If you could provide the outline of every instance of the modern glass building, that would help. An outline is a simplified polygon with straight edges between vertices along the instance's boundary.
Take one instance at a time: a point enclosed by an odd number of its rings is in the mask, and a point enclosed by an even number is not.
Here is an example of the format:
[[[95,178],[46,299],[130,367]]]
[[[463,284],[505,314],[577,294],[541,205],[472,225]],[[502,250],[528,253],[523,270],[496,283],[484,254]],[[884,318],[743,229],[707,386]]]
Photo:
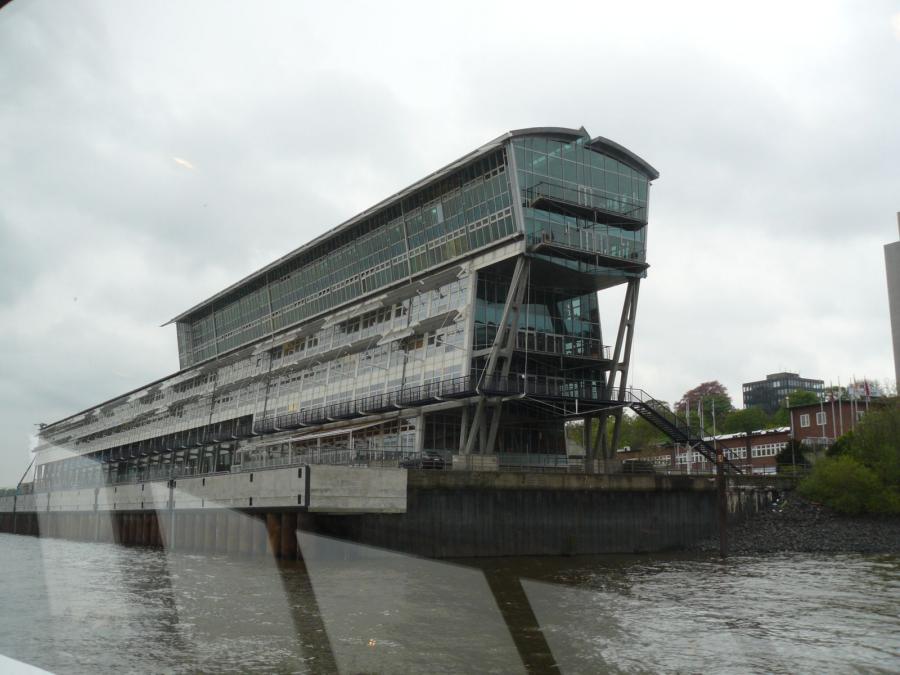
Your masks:
[[[45,427],[40,433],[36,482],[94,477],[111,481],[223,471],[262,464],[305,462],[406,464],[424,456],[450,465],[567,462],[585,451],[566,437],[566,421],[598,416],[603,420],[625,394],[640,281],[645,276],[649,185],[659,174],[637,155],[604,137],[591,138],[584,129],[536,128],[508,132],[171,319],[177,330],[180,371]],[[598,312],[597,292],[625,284],[623,311],[610,321]],[[589,459],[603,447],[587,447]]]
[[[767,375],[765,380],[746,383],[742,384],[743,394],[743,402],[745,409],[753,406],[760,407],[770,414],[774,413],[779,407],[783,405],[790,394],[798,390],[814,393],[821,398],[824,394],[824,381],[800,377],[797,373],[782,372]]]

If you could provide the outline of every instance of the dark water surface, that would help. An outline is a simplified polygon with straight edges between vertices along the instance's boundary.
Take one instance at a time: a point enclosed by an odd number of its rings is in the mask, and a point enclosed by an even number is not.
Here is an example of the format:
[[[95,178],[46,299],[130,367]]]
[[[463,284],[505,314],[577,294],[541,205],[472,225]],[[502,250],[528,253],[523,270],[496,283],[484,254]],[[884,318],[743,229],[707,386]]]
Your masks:
[[[629,672],[900,672],[900,557],[796,554],[764,557],[735,557],[723,563],[712,557],[665,555],[654,556],[492,559],[448,562],[424,560],[307,535],[299,537],[306,563],[290,564],[0,534],[0,654],[60,673],[193,672],[521,672],[527,668],[564,673]]]

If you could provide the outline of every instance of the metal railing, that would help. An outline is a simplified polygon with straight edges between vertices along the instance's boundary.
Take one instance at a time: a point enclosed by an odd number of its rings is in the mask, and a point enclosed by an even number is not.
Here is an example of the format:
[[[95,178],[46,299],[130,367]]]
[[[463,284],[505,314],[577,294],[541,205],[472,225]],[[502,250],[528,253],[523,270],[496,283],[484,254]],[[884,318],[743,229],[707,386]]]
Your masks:
[[[570,187],[557,183],[546,181],[542,181],[531,187],[521,189],[527,204],[531,204],[538,200],[542,199],[577,208],[604,213],[616,217],[621,217],[638,224],[643,224],[647,222],[647,209],[646,205],[638,203],[628,196],[615,193],[609,193],[586,186]]]
[[[516,349],[539,353],[544,353],[598,359],[610,359],[611,347],[603,344],[598,339],[529,330],[519,329],[517,332]]]
[[[715,463],[715,456],[716,450],[713,439],[709,439],[705,431],[699,423],[687,420],[670,409],[665,403],[654,398],[648,393],[640,389],[630,387],[626,392],[626,399],[630,404],[633,410],[656,426],[674,440],[687,443],[691,445],[710,462]],[[741,473],[741,469],[736,463],[725,457],[724,461],[726,466],[736,472]],[[726,449],[722,448],[723,454]]]

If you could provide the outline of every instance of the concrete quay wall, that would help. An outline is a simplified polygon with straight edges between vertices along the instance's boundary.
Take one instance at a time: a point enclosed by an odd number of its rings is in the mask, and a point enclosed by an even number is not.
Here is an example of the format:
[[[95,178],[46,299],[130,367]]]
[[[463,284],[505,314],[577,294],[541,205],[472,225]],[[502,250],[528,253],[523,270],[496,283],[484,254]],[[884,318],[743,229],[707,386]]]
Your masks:
[[[327,515],[301,514],[301,528],[342,539],[434,558],[528,555],[562,555],[651,552],[683,548],[718,533],[715,480],[708,476],[602,475],[498,472],[446,472],[410,471],[407,513],[403,514],[366,514],[339,518]],[[733,480],[728,495],[730,518],[742,519],[769,505],[784,486],[775,481]]]
[[[415,471],[380,474],[368,469],[333,467],[319,474],[319,487],[314,489],[313,469],[305,506],[297,503],[294,479],[283,478],[282,489],[290,493],[292,503],[264,504],[240,493],[228,497],[209,484],[214,500],[193,496],[194,501],[174,495],[184,482],[133,485],[102,508],[98,493],[95,508],[86,508],[90,497],[77,490],[66,496],[42,493],[17,497],[38,509],[11,511],[0,497],[0,531],[212,552],[274,555],[287,558],[297,558],[296,529],[432,558],[653,552],[683,548],[717,534],[716,487],[711,477],[438,471]],[[787,485],[776,479],[730,479],[728,503],[731,518],[743,518],[768,506]],[[372,490],[373,500],[363,504],[359,490]],[[395,509],[402,476],[403,510]],[[298,475],[297,467],[282,470]]]

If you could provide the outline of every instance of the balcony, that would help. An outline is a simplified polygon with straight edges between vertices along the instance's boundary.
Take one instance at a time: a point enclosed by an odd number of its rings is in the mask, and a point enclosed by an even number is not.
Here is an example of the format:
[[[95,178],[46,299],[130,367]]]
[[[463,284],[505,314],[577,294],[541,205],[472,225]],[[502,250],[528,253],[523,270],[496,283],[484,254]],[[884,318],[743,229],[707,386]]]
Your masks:
[[[525,205],[534,208],[564,213],[597,223],[610,225],[631,231],[638,230],[647,224],[647,207],[623,195],[604,193],[586,186],[579,186],[575,188],[548,182],[543,182],[522,190]]]
[[[516,349],[530,352],[588,359],[593,360],[610,360],[611,348],[602,344],[599,340],[569,335],[564,335],[526,330],[519,330],[517,334]]]

